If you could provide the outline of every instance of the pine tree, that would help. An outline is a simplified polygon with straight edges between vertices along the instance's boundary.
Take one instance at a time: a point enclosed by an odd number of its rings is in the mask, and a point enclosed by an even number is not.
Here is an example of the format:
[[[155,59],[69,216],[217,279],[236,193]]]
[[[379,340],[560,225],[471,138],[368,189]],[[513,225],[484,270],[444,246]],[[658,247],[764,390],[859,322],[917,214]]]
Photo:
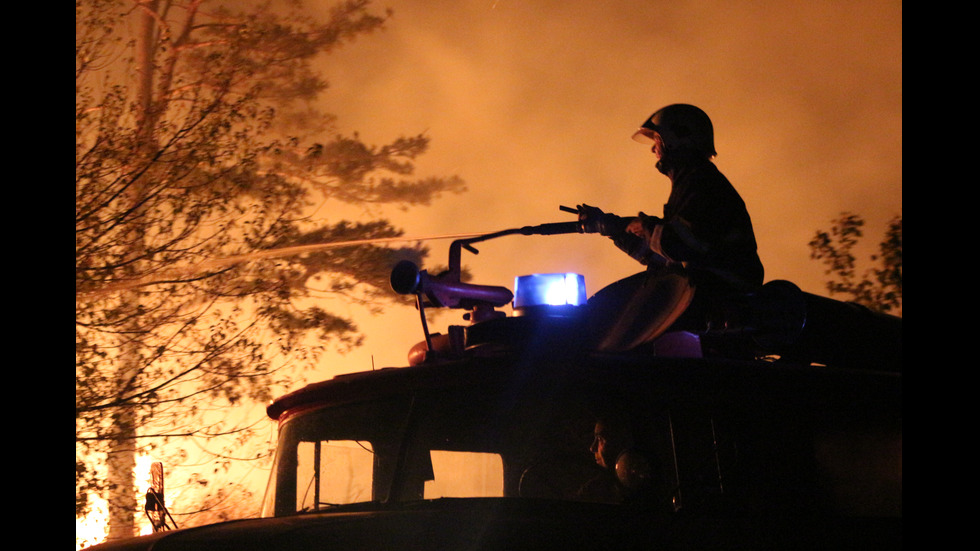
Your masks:
[[[364,35],[381,30],[390,13],[374,14],[367,0],[340,1],[323,17],[306,15],[300,2],[269,3],[149,0],[76,0],[76,515],[85,512],[89,490],[110,495],[110,538],[132,535],[137,502],[132,472],[137,451],[152,443],[180,437],[247,434],[247,428],[222,422],[199,426],[205,405],[266,401],[327,347],[354,347],[361,341],[353,321],[308,301],[313,289],[372,303],[390,298],[386,276],[397,259],[419,259],[428,252],[421,245],[351,245],[287,257],[264,254],[302,244],[396,238],[403,233],[384,219],[348,220],[322,213],[321,204],[425,205],[442,194],[465,189],[459,177],[415,177],[415,161],[430,143],[425,135],[401,137],[381,146],[365,144],[357,135],[340,134],[334,117],[312,107],[327,87],[311,61]],[[107,454],[106,474],[95,468],[99,454]]]

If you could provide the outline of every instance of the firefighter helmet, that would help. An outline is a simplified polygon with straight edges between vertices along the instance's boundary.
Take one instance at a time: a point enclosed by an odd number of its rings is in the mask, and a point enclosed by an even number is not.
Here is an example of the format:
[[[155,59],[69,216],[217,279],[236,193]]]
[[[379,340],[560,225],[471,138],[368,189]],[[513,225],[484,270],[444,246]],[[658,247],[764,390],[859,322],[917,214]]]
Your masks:
[[[672,104],[656,111],[649,117],[633,135],[634,140],[641,143],[653,143],[653,132],[660,134],[665,146],[668,150],[685,150],[704,154],[710,158],[716,155],[713,136],[713,126],[711,120],[705,112],[696,106],[685,104]]]

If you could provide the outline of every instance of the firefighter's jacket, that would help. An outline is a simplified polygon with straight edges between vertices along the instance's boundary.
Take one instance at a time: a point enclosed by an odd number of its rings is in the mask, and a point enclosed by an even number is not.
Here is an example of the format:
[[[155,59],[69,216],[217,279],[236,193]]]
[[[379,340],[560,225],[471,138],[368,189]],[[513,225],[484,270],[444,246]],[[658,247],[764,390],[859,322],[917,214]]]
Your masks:
[[[762,285],[764,276],[751,221],[743,200],[728,180],[710,160],[680,168],[671,174],[672,189],[661,218],[640,214],[650,237],[646,242],[626,232],[611,236],[618,246],[652,270],[663,265],[683,264],[697,288],[717,290],[749,290]]]

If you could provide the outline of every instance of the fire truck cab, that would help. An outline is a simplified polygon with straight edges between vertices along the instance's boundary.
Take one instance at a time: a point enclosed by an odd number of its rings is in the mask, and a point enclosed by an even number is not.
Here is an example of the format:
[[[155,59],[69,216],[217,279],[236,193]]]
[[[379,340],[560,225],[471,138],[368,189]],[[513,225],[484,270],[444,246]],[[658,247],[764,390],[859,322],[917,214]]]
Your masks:
[[[602,353],[586,347],[584,308],[573,300],[560,305],[522,304],[511,317],[492,314],[496,305],[512,299],[506,291],[460,283],[456,275],[434,277],[405,264],[393,272],[393,288],[419,296],[419,303],[467,309],[470,324],[450,327],[445,335],[427,333],[407,366],[338,376],[283,396],[268,406],[268,415],[280,426],[278,447],[263,508],[263,517],[152,535],[153,549],[487,549],[897,549],[901,547],[902,489],[902,409],[901,320],[807,294],[782,281],[746,301],[739,319],[755,321],[700,334],[665,332],[656,353]],[[598,465],[599,446],[619,440],[615,464]],[[149,549],[146,544],[111,549]]]

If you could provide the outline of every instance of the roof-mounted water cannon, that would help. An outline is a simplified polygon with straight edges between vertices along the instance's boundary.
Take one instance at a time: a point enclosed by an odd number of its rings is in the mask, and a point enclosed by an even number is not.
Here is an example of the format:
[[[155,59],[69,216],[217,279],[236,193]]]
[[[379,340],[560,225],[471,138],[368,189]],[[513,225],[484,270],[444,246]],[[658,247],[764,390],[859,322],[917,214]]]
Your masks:
[[[508,235],[550,235],[574,233],[582,233],[580,222],[561,222],[510,229],[453,241],[450,246],[448,269],[437,275],[430,274],[409,261],[399,262],[393,269],[390,280],[393,290],[400,294],[413,294],[427,299],[430,305],[437,307],[475,309],[500,307],[509,303],[515,298],[511,290],[504,287],[470,284],[461,281],[461,250],[465,249],[475,254],[480,253],[472,244]]]
[[[461,258],[463,248],[474,254],[480,253],[472,244],[508,235],[550,235],[583,233],[581,222],[575,221],[527,226],[499,231],[453,241],[449,247],[449,269],[439,274],[430,274],[410,261],[401,261],[393,269],[390,278],[391,287],[396,293],[416,296],[425,338],[425,350],[421,351],[422,356],[435,350],[434,335],[429,335],[424,310],[426,306],[466,309],[470,311],[463,317],[473,323],[502,318],[505,314],[495,310],[515,300],[515,294],[507,287],[471,284],[462,282]],[[576,274],[564,275],[549,274],[545,276],[520,276],[514,283],[519,296],[515,303],[515,315],[526,314],[540,306],[550,308],[552,312],[560,311],[562,306],[579,305],[585,302],[584,278]],[[450,327],[450,335],[437,337],[444,340],[448,338],[450,348],[457,350],[463,347],[462,327]],[[554,289],[556,282],[562,288],[560,300],[542,288],[550,285]],[[568,207],[560,207],[565,212],[578,212]],[[573,298],[564,298],[567,292],[572,293]],[[410,361],[417,351],[410,352]]]
[[[401,261],[394,268],[390,277],[392,289],[400,294],[420,296],[427,300],[427,304],[434,307],[459,308],[474,310],[499,307],[510,303],[513,298],[513,293],[505,287],[472,284],[461,282],[461,273],[457,266],[437,275],[430,274],[425,270],[420,270],[412,261]]]

